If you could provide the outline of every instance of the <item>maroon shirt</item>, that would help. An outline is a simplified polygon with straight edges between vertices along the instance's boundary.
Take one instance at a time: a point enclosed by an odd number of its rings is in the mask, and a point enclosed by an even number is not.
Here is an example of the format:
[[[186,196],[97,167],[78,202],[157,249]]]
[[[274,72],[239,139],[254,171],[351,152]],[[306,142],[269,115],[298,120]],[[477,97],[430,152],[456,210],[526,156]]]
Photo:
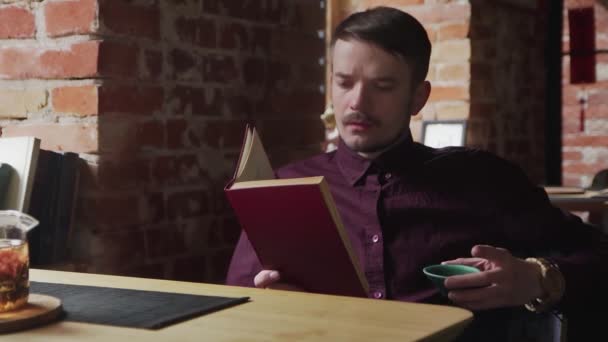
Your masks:
[[[606,236],[584,223],[578,218],[552,206],[544,190],[532,184],[517,166],[486,152],[464,148],[432,149],[408,139],[374,160],[363,159],[341,142],[337,151],[321,155],[280,168],[276,174],[281,178],[316,176],[326,176],[340,214],[370,285],[369,297],[421,302],[446,303],[422,272],[423,267],[459,257],[469,257],[471,249],[475,244],[486,244],[506,248],[519,257],[539,256],[550,257],[558,263],[566,279],[566,293],[561,304],[563,309],[576,305],[585,305],[605,295],[607,267],[602,262],[606,254]],[[242,234],[235,251],[228,274],[227,283],[232,285],[253,286],[253,278],[261,270],[261,266],[245,234]]]

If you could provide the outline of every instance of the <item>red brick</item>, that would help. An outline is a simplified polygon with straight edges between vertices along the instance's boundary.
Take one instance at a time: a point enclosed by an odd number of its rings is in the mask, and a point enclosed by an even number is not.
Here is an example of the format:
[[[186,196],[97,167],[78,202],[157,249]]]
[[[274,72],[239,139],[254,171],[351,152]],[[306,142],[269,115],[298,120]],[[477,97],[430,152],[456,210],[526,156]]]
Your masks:
[[[464,64],[446,64],[439,66],[438,71],[438,80],[443,81],[469,81],[471,77],[470,67],[468,64]]]
[[[0,39],[15,38],[29,38],[34,37],[36,31],[35,20],[33,13],[26,9],[18,7],[12,6],[8,7],[0,8]]]
[[[469,88],[465,86],[433,86],[431,92],[429,100],[431,101],[452,100],[465,100],[469,99]]]
[[[96,20],[97,0],[75,0],[59,1],[53,0],[46,2],[44,8],[45,12],[46,30],[48,35],[52,37],[73,34],[84,34],[93,33],[96,29],[95,24]]]
[[[100,0],[99,7],[100,19],[106,29],[113,33],[127,35],[133,37],[141,37],[156,40],[160,40],[160,11],[158,7],[158,2],[153,2],[148,5],[138,5],[116,0]]]
[[[159,121],[148,121],[141,123],[137,124],[135,131],[135,137],[136,143],[139,148],[161,148],[165,146],[165,140],[164,138],[165,128],[163,123]]]
[[[284,2],[266,2],[264,7],[261,0],[252,0],[245,2],[236,0],[226,0],[221,2],[221,4],[227,16],[250,20],[258,22],[263,22],[280,23],[286,11],[284,10],[286,6]]]
[[[608,105],[608,86],[607,88],[605,83],[604,86],[606,88],[599,88],[597,84],[593,85],[589,86],[591,87],[587,87],[587,89],[591,89],[595,88],[597,91],[590,93],[589,94],[588,99],[588,103],[590,106],[601,105]]]
[[[183,155],[164,156],[156,158],[153,165],[152,173],[153,179],[156,183],[166,185],[193,185],[199,183],[203,179],[207,179],[208,176],[205,170],[204,171],[197,155],[193,154],[185,154]]]
[[[318,65],[310,66],[312,65],[300,65],[299,67],[297,81],[299,84],[304,85],[308,84],[312,86],[322,84],[324,84],[325,80],[325,67]]]
[[[99,73],[104,76],[115,76],[121,78],[134,78],[137,76],[138,64],[138,48],[130,44],[108,41],[104,41],[100,44],[99,59]]]
[[[294,66],[290,63],[286,61],[268,61],[267,72],[266,72],[268,80],[268,87],[271,89],[283,89],[288,82],[289,84],[292,80],[293,70]],[[319,67],[319,65],[317,64],[312,66],[304,65],[298,65],[303,68],[306,67]],[[317,85],[323,82],[323,78],[318,78],[316,83]]]
[[[581,133],[580,123],[580,119],[577,117],[572,117],[570,118],[563,118],[562,123],[562,134],[577,134]]]
[[[586,111],[586,118],[593,119],[608,119],[608,105],[598,105],[596,106],[589,106]]]
[[[111,85],[107,84],[99,88],[99,109],[100,113],[129,113],[147,115],[151,115],[162,110],[164,99],[164,93],[162,88],[158,87],[138,87],[130,85]]]
[[[41,148],[56,151],[66,151],[84,153],[97,152],[98,148],[98,133],[96,124],[36,124],[32,125],[13,125],[2,128],[2,137],[29,136],[34,136],[41,139]]]
[[[52,97],[53,109],[57,112],[70,113],[83,116],[90,115],[98,115],[98,93],[97,86],[93,85],[88,85],[86,86],[64,87],[56,88],[52,90]]]
[[[586,174],[593,175],[604,168],[608,168],[608,160],[607,162],[590,164],[579,162],[575,162],[567,163],[562,166],[563,173],[580,174]]]
[[[233,93],[229,93],[225,95],[225,100],[224,100],[226,111],[225,115],[235,118],[249,118],[253,116],[256,112],[254,109],[255,105],[254,104],[255,101],[247,94],[238,93],[237,91]]]
[[[427,35],[429,39],[432,44],[436,42],[438,39],[438,31],[436,28],[428,26],[425,26],[425,28]]]
[[[263,85],[266,79],[267,72],[266,69],[266,59],[252,57],[245,59],[243,67],[243,77],[246,85]]]
[[[313,1],[298,1],[293,4],[293,14],[286,23],[287,27],[298,28],[304,31],[310,31],[325,30],[325,10],[319,6],[319,2]],[[417,0],[422,1],[424,0]]]
[[[203,77],[205,82],[229,83],[237,80],[240,75],[235,62],[234,57],[228,56],[208,55],[203,57]]]
[[[594,4],[594,0],[565,0],[564,4],[564,8],[568,9],[575,8],[586,7],[593,6]]]
[[[192,190],[194,191],[178,192],[169,194],[167,202],[168,205],[167,212],[169,219],[180,219],[191,218],[204,215],[208,213],[208,204],[207,193],[203,190]]]
[[[161,51],[147,50],[144,52],[144,56],[143,69],[140,75],[144,78],[148,78],[156,80],[162,75],[163,67],[163,54]]]
[[[275,53],[285,60],[288,60],[292,63],[317,63],[318,58],[325,57],[325,44],[324,40],[319,38],[316,34],[312,34],[308,32],[281,30],[283,31],[275,31],[274,34],[273,43],[271,47]]]
[[[81,78],[93,77],[97,75],[99,42],[97,41],[90,41],[72,44],[68,49],[43,49],[31,47],[23,48],[0,48],[0,79],[27,79],[31,78],[56,79]]]
[[[260,134],[266,147],[270,149],[279,147],[296,146],[318,145],[324,138],[324,128],[320,120],[315,117],[310,119],[302,119],[298,120],[292,119],[281,119],[264,121],[263,125],[260,130]],[[289,132],[288,138],[286,140],[286,132]]]
[[[468,37],[469,31],[469,24],[466,22],[462,22],[458,23],[453,23],[441,25],[438,31],[438,39],[439,41],[455,39],[464,39]]]
[[[219,47],[225,49],[236,49],[245,50],[249,49],[250,44],[249,37],[249,33],[247,28],[240,22],[231,22],[220,28],[220,38]]]
[[[193,145],[192,141],[189,136],[188,124],[186,120],[180,119],[175,120],[169,120],[166,125],[167,147],[170,149],[177,149],[182,148]],[[197,143],[193,146],[199,146]]]
[[[233,106],[229,99],[224,99],[223,89],[213,88],[198,88],[183,86],[177,86],[171,91],[167,110],[176,115],[200,115],[208,117],[211,116],[221,116],[224,106]]]
[[[254,27],[252,30],[251,49],[257,53],[267,56],[272,53],[272,29],[265,27]]]
[[[582,153],[579,151],[566,151],[562,152],[562,159],[565,161],[581,161],[582,159]]]
[[[579,104],[579,96],[580,88],[579,86],[569,85],[569,84],[562,87],[562,106],[578,106]]]
[[[199,19],[198,23],[198,27],[199,33],[198,38],[196,42],[198,46],[208,48],[215,48],[217,45],[217,29],[216,24],[214,20],[203,17],[203,18]]]
[[[128,158],[113,160],[102,160],[99,165],[90,168],[89,177],[89,181],[91,188],[115,190],[120,189],[135,189],[147,184],[150,180],[150,161],[131,156]]]
[[[207,13],[211,14],[215,14],[220,13],[220,2],[222,2],[222,0],[206,0],[204,1],[203,2],[203,13],[207,14]]]
[[[471,4],[453,4],[442,4],[428,5],[412,6],[407,8],[406,11],[413,16],[426,25],[447,21],[462,20],[468,20],[471,16]]]
[[[196,80],[200,79],[200,74],[196,55],[189,51],[180,49],[173,49],[169,56],[169,62],[173,67],[173,77],[177,79],[181,79]]]
[[[565,135],[563,139],[563,146],[579,147],[600,146],[608,146],[608,135],[602,136],[581,136]]]
[[[142,222],[151,223],[155,223],[163,221],[166,219],[166,204],[164,198],[164,194],[161,192],[148,192],[144,193],[140,203],[140,218]]]
[[[212,147],[219,148],[237,148],[241,146],[245,127],[245,123],[242,121],[234,121],[208,121],[205,126],[203,135],[207,144]]]
[[[578,187],[587,186],[582,184],[582,182],[581,175],[575,174],[567,174],[565,173],[561,176],[563,176],[562,182],[564,186],[573,186]]]
[[[81,78],[94,76],[97,72],[97,58],[99,50],[99,43],[95,41],[79,43],[72,45],[69,51],[47,51],[40,56],[41,73],[43,77],[48,78]]]
[[[305,90],[295,89],[286,94],[276,91],[270,91],[268,95],[260,102],[256,104],[256,110],[259,115],[267,115],[265,116],[279,115],[284,116],[286,112],[291,116],[317,116],[324,111],[325,103],[325,96],[318,91],[314,90]]]
[[[185,237],[182,231],[174,224],[167,224],[150,228],[145,230],[146,242],[146,254],[148,258],[155,258],[172,256],[180,254],[183,254],[186,249]]]
[[[193,44],[196,40],[198,27],[197,26],[197,19],[180,17],[175,21],[175,30],[177,34],[179,41],[190,44]]]

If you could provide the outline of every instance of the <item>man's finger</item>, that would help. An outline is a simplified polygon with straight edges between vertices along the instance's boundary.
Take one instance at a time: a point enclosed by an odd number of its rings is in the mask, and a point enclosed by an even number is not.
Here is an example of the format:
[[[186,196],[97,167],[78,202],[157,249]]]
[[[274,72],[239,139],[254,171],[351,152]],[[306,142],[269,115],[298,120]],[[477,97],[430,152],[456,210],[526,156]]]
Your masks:
[[[448,298],[457,304],[473,303],[478,302],[493,302],[500,297],[501,294],[496,285],[491,285],[483,288],[467,289],[453,290],[448,292]]]
[[[441,262],[441,264],[457,264],[471,266],[475,267],[486,260],[479,258],[459,258],[457,259],[449,260]]]
[[[276,282],[280,279],[280,275],[278,271],[272,270],[263,270],[257,274],[254,278],[254,283],[255,287],[260,288],[265,288],[269,286],[271,284]]]
[[[496,261],[500,262],[505,260],[511,255],[506,249],[493,247],[488,245],[477,245],[472,248],[471,253],[473,257],[483,258],[492,261]]]
[[[451,289],[476,288],[479,288],[488,286],[495,282],[498,277],[497,271],[490,270],[477,273],[473,273],[458,275],[451,276],[445,279],[444,284],[446,288]]]

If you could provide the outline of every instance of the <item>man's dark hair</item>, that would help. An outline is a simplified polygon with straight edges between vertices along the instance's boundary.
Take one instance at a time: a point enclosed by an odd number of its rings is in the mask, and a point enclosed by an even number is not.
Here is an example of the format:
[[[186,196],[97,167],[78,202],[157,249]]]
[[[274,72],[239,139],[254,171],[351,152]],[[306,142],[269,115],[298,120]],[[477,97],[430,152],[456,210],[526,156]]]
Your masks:
[[[402,56],[412,69],[412,83],[416,85],[424,81],[428,72],[431,49],[431,45],[426,31],[420,22],[412,16],[404,12],[394,8],[380,6],[352,14],[337,26],[333,35],[331,44],[333,47],[337,40],[349,41],[353,39],[375,44],[390,53]]]

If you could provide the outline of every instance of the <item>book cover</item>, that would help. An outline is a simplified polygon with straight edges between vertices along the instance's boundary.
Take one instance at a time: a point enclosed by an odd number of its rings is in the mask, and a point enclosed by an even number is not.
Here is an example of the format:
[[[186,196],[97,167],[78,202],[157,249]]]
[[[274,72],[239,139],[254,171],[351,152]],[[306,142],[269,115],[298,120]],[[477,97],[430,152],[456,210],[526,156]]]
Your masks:
[[[246,233],[258,257],[264,268],[278,270],[281,274],[281,281],[302,287],[309,292],[367,297],[368,287],[367,282],[342,223],[325,179],[321,176],[289,179],[275,179],[265,151],[255,129],[248,125],[234,178],[225,188],[226,194],[243,229]]]

